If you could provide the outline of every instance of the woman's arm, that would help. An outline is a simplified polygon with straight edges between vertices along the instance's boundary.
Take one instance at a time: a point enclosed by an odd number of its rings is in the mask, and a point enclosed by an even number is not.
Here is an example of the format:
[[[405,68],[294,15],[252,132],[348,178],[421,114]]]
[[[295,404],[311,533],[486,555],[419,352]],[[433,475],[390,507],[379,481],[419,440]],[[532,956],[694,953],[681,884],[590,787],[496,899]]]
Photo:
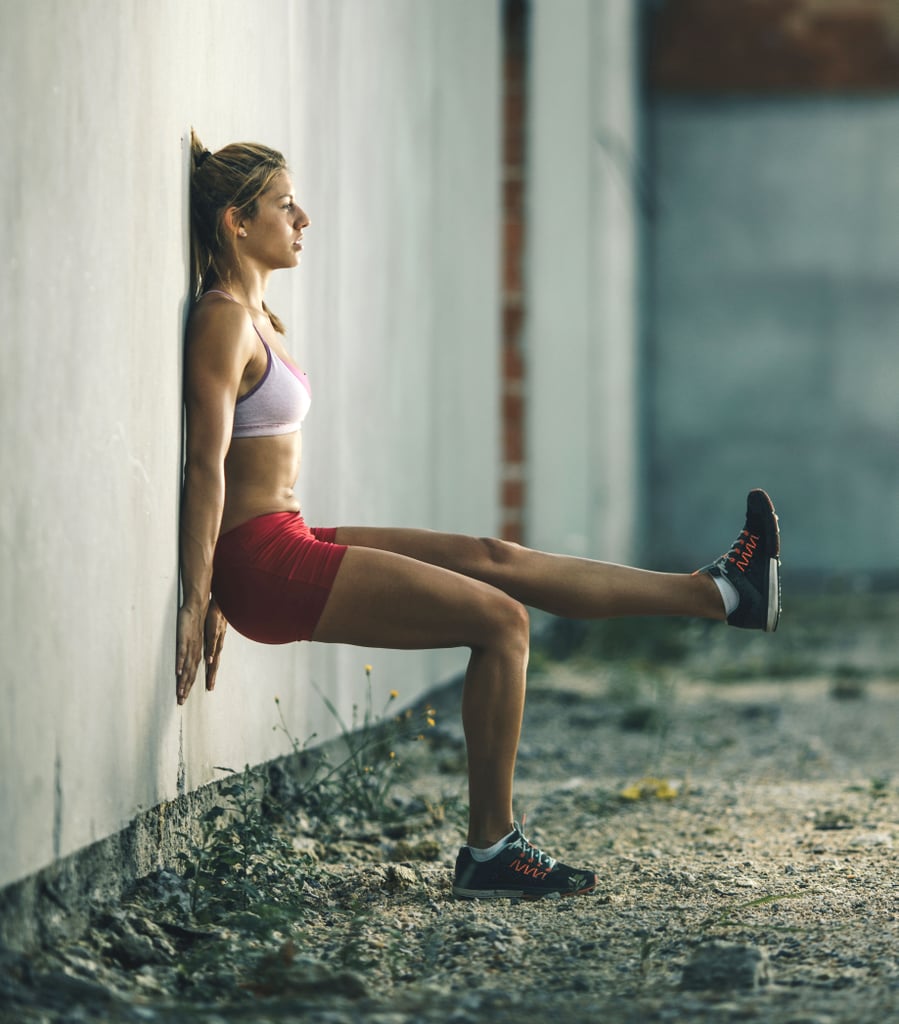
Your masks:
[[[185,364],[185,394],[187,437],[180,526],[180,553],[182,600],[178,618],[176,665],[176,695],[179,705],[187,699],[205,648],[207,663],[206,687],[213,689],[225,623],[215,603],[210,601],[213,555],[220,529],[225,497],[224,461],[230,444],[235,404],[243,375],[255,352],[255,337],[246,311],[226,299],[210,300],[193,313],[188,330]]]

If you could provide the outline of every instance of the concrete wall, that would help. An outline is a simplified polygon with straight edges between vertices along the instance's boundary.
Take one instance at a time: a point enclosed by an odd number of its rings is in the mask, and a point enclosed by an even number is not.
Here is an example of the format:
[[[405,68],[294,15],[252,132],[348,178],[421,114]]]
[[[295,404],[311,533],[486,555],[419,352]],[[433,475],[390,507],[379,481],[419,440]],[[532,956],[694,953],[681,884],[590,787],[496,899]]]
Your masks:
[[[784,526],[784,574],[874,576],[899,569],[899,539],[893,526],[899,515],[899,407],[897,403],[899,308],[899,97],[854,97],[705,99],[671,98],[657,101],[653,113],[653,161],[658,199],[652,254],[654,294],[650,372],[654,562],[674,568],[690,568],[709,560],[733,540],[741,518],[743,491],[765,485],[775,498]]]
[[[262,648],[230,633],[216,694],[195,691],[184,710],[173,699],[181,400],[180,334],[186,295],[186,180],[182,137],[192,123],[212,149],[235,139],[259,139],[288,153],[302,203],[313,218],[302,268],[275,281],[270,302],[292,328],[287,345],[310,373],[315,391],[299,493],[311,523],[405,523],[489,533],[497,528],[498,15],[493,3],[471,0],[440,4],[408,0],[155,0],[10,0],[0,11],[0,120],[4,141],[0,196],[8,243],[0,283],[2,370],[0,382],[0,671],[3,712],[0,718],[0,886],[123,827],[137,812],[216,778],[215,766],[241,767],[285,753],[288,740],[274,731],[276,695],[297,738],[336,731],[311,684],[335,694],[344,713],[363,695],[365,662],[373,663],[377,702],[393,686],[407,699],[460,666],[460,656],[398,655],[341,649]]]
[[[640,226],[638,208],[639,125],[637,85],[637,6],[627,0],[535,0],[532,9],[527,278],[528,448],[530,455],[526,537],[536,547],[619,561],[633,560],[639,540],[641,484],[638,362],[639,358],[638,275]]]

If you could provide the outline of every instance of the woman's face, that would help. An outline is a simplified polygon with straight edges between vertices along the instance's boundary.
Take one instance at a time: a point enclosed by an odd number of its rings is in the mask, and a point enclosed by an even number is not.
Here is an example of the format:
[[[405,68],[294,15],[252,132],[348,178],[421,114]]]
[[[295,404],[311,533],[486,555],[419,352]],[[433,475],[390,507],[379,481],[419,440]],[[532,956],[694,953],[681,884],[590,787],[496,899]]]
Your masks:
[[[238,240],[241,259],[257,260],[271,269],[292,267],[298,264],[302,247],[301,240],[303,231],[310,223],[309,218],[296,202],[290,177],[286,171],[281,171],[273,180],[270,186],[259,198],[256,216],[251,220],[241,221],[238,233]]]

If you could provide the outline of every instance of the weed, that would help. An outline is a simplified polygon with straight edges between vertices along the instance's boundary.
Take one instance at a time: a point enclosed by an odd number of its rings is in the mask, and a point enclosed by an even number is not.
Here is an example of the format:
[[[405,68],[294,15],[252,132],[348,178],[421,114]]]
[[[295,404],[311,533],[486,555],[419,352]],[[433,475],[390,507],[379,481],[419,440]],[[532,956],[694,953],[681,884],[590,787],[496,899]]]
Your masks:
[[[344,758],[333,765],[326,750],[315,751],[312,772],[302,789],[299,802],[323,821],[347,812],[384,823],[395,820],[401,813],[392,797],[400,761],[396,753],[403,743],[423,740],[426,730],[436,725],[436,711],[427,703],[417,716],[410,708],[398,714],[391,714],[390,709],[399,696],[397,690],[391,690],[380,714],[373,711],[371,682],[372,666],[365,665],[366,691],[364,709],[354,703],[351,721],[347,723],[331,699],[316,687],[328,711],[338,725]],[[292,734],[285,720],[279,699],[275,698],[280,720],[278,728],[286,734],[295,752],[309,755],[308,742],[301,745]]]
[[[880,776],[871,778],[869,790],[870,796],[874,799],[881,799],[888,795],[891,779],[889,776]]]
[[[658,943],[644,931],[638,931],[637,936],[641,939],[639,955],[639,967],[642,978],[646,978],[649,972],[651,959],[656,951]]]
[[[742,911],[778,903],[782,901],[798,899],[806,897],[809,893],[795,892],[790,892],[779,894],[770,894],[742,903],[726,907],[718,913],[708,918],[703,922],[701,927],[705,929],[716,926],[723,926],[731,924],[733,916]]]
[[[304,872],[298,870],[298,857],[290,845],[263,816],[260,809],[260,797],[264,789],[264,774],[247,766],[241,774],[233,773],[233,779],[221,789],[224,803],[217,803],[200,817],[200,839],[190,844],[187,852],[179,855],[185,877],[189,882],[189,909],[195,919],[206,922],[229,915],[237,915],[247,923],[255,923],[266,929],[284,916],[294,917],[303,903]]]
[[[607,691],[608,699],[620,707],[619,727],[626,731],[647,732],[663,739],[670,729],[673,709],[676,701],[676,684],[671,678],[658,672],[639,671],[632,666],[623,666],[612,673]]]
[[[837,700],[856,700],[864,698],[867,694],[867,673],[856,666],[848,665],[841,665],[834,670],[832,682],[830,688],[830,696]]]

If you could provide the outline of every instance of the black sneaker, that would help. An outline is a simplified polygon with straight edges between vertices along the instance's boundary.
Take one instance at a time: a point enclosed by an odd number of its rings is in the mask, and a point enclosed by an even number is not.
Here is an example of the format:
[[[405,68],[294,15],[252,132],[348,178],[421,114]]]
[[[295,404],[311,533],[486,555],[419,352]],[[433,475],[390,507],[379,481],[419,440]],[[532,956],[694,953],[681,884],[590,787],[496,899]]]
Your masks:
[[[534,847],[523,835],[520,827],[516,822],[512,838],[496,856],[485,862],[477,862],[472,857],[469,847],[462,847],[457,857],[453,889],[454,896],[466,899],[500,899],[504,898],[534,900],[546,897],[554,898],[588,893],[595,888],[597,880],[594,872],[568,867]]]
[[[771,500],[765,491],[755,488],[748,494],[745,526],[731,549],[714,562],[696,572],[726,578],[737,590],[741,602],[727,619],[728,625],[771,632],[776,630],[781,612],[780,547],[778,519]]]

